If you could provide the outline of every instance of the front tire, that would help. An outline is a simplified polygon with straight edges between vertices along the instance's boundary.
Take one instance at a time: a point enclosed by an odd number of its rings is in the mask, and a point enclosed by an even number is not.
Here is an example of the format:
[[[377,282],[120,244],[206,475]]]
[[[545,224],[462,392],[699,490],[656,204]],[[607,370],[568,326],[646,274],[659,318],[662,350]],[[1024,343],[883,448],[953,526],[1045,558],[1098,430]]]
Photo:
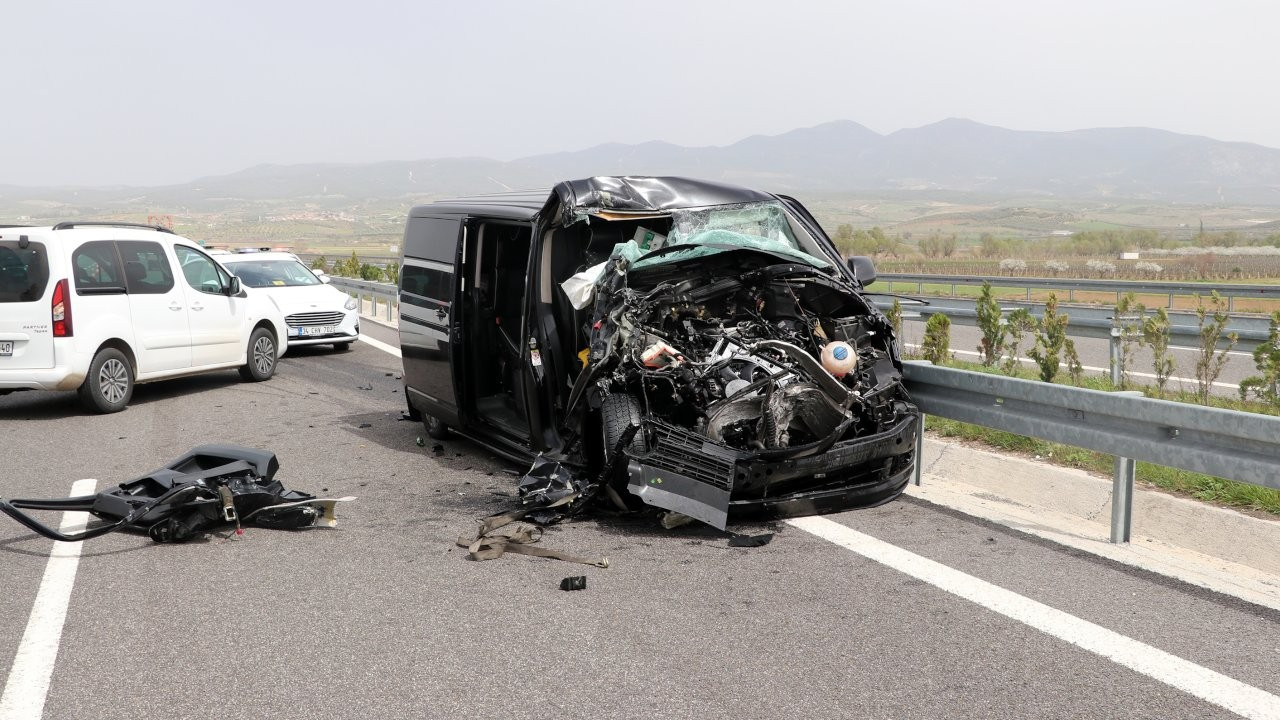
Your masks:
[[[134,373],[128,358],[120,351],[114,348],[103,348],[93,358],[86,378],[79,388],[78,393],[81,401],[89,411],[105,414],[118,412],[125,409],[131,399],[134,385]]]
[[[239,369],[239,373],[244,380],[252,382],[260,382],[268,380],[273,376],[277,359],[277,344],[274,334],[266,328],[260,327],[254,330],[248,343],[246,364]]]

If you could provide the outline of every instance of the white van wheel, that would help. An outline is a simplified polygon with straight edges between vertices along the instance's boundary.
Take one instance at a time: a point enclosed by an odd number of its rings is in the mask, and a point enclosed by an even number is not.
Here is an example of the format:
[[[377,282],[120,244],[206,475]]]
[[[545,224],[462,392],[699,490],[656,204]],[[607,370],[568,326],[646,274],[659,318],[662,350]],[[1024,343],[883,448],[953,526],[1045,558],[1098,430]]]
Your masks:
[[[88,410],[104,414],[118,412],[125,409],[131,399],[133,390],[133,370],[127,357],[119,350],[107,347],[100,350],[94,357],[90,365],[87,377],[78,389],[79,398]]]

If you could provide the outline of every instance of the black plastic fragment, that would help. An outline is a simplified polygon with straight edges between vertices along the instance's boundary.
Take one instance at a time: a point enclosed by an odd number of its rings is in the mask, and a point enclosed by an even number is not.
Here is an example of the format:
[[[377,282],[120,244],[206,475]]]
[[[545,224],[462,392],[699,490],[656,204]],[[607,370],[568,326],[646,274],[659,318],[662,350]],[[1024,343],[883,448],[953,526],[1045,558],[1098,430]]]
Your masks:
[[[569,591],[584,590],[586,587],[586,576],[571,576],[563,579],[560,584],[561,591]]]
[[[728,544],[729,547],[759,547],[764,546],[770,543],[774,535],[773,533],[765,533],[758,535],[731,534]]]

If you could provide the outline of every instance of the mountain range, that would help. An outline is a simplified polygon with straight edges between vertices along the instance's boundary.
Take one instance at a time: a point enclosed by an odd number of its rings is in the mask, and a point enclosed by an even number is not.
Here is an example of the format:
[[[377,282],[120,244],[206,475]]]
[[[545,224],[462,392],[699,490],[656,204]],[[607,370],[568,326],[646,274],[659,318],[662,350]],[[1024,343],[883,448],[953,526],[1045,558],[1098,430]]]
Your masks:
[[[548,186],[557,180],[594,175],[685,175],[732,182],[783,193],[828,193],[906,191],[945,191],[999,195],[1040,195],[1065,198],[1125,198],[1191,203],[1280,205],[1280,149],[1147,128],[1099,128],[1060,132],[1010,130],[959,118],[882,135],[852,121],[837,121],[772,136],[756,135],[725,146],[687,147],[657,141],[638,144],[606,144],[576,151],[539,155],[508,161],[468,157],[353,164],[264,165],[178,185],[144,188],[26,188],[0,185],[0,201],[61,199],[78,204],[136,204],[210,209],[249,202],[313,198],[352,202],[422,198]]]

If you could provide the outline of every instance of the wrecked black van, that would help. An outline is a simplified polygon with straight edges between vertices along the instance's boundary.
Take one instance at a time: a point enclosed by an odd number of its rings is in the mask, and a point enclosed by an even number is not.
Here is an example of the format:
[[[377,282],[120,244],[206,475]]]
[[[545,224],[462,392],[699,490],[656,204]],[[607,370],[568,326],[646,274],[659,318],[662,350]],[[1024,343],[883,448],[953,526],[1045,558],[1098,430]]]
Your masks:
[[[921,416],[903,388],[892,325],[861,292],[874,278],[874,266],[864,257],[845,263],[812,215],[794,198],[713,182],[671,177],[596,177],[559,183],[549,191],[509,193],[454,199],[413,208],[406,224],[400,280],[400,340],[409,413],[437,439],[453,431],[533,468],[520,482],[521,495],[530,503],[578,504],[600,500],[622,508],[652,506],[723,528],[732,517],[812,515],[888,501],[902,492],[913,470]]]

